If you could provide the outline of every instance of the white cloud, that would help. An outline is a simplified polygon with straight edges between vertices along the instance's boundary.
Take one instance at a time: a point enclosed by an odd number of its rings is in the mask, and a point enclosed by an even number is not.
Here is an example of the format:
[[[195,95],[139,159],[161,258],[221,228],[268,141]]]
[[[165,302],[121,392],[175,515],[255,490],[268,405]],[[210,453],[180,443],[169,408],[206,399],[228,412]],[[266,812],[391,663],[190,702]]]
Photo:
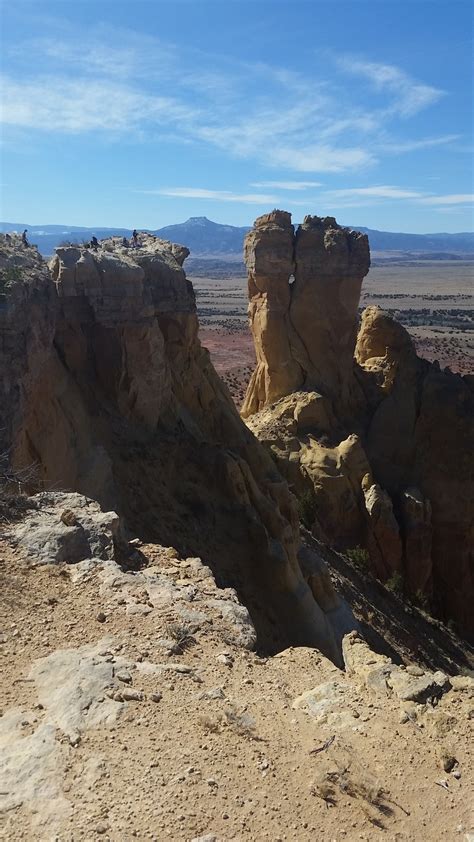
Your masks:
[[[338,89],[333,78],[298,72],[262,62],[241,62],[222,55],[211,55],[195,49],[184,51],[157,38],[98,24],[92,32],[63,31],[60,39],[38,38],[6,51],[16,70],[4,83],[3,123],[44,132],[130,134],[145,140],[173,139],[175,143],[204,145],[220,149],[226,156],[256,161],[267,167],[288,171],[290,179],[256,182],[253,186],[278,190],[304,190],[321,186],[318,181],[291,180],[291,173],[311,174],[361,171],[377,163],[381,154],[397,154],[449,142],[455,135],[413,141],[386,137],[388,121],[409,116],[440,98],[442,91],[414,80],[398,67],[345,57],[337,60],[343,71],[361,77],[367,83]],[[367,85],[374,86],[384,98],[383,106],[368,108]],[[33,59],[38,66],[34,77],[28,77]]]
[[[460,139],[459,135],[452,134],[438,137],[421,139],[420,140],[396,141],[385,142],[380,145],[382,150],[392,153],[404,153],[437,146],[448,144]]]
[[[399,199],[410,199],[419,198],[424,195],[420,192],[408,190],[388,185],[382,185],[380,186],[373,186],[361,188],[355,188],[339,189],[328,191],[326,195],[337,198],[366,197],[380,198]]]
[[[226,202],[238,202],[248,204],[273,204],[279,202],[279,198],[272,195],[262,194],[241,194],[230,191],[214,190],[203,188],[181,187],[173,187],[154,190],[146,190],[136,191],[143,194],[152,195],[157,195],[175,198],[186,198],[210,200],[214,200]]]
[[[448,206],[465,205],[474,202],[474,194],[457,194],[439,195],[402,188],[391,185],[374,185],[374,186],[328,190],[320,194],[317,201],[328,203],[334,208],[351,207],[365,207],[373,205],[385,200],[403,200],[414,204],[446,207]]]
[[[254,182],[251,186],[260,188],[263,187],[268,187],[277,189],[301,191],[310,188],[322,186],[321,182],[313,181],[264,181],[260,182]]]
[[[300,172],[341,172],[355,167],[364,168],[377,162],[376,158],[368,149],[360,147],[330,147],[326,145],[314,145],[300,148],[288,147],[283,146],[270,148],[267,154],[268,159],[272,164],[285,167]]]
[[[131,87],[110,81],[92,82],[80,80],[74,81],[44,77],[33,82],[22,84],[5,77],[0,81],[4,92],[1,107],[2,123],[46,131],[56,131],[76,133],[95,131],[121,132],[140,127],[146,112],[148,119],[157,121],[163,119],[170,123],[190,118],[190,110],[170,97],[154,96],[137,92]]]
[[[433,212],[442,214],[443,216],[448,215],[464,214],[467,212],[472,212],[472,206],[456,205],[445,206],[439,205],[441,206],[435,206],[432,208]]]
[[[388,91],[393,97],[393,104],[388,106],[388,110],[397,111],[401,116],[408,117],[437,102],[446,92],[418,81],[396,66],[368,61],[349,57],[341,57],[337,60],[340,68],[351,74],[363,77],[369,81],[377,91]]]
[[[441,204],[445,205],[468,204],[474,203],[474,194],[449,194],[447,195],[431,196],[420,199],[421,203],[429,205],[439,205]]]

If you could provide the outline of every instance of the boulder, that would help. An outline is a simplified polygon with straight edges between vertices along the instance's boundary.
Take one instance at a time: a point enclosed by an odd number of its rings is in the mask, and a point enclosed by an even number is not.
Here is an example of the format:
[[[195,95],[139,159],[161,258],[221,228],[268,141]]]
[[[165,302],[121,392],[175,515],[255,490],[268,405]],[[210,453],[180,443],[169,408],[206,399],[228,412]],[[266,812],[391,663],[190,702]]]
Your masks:
[[[450,690],[452,685],[450,679],[441,671],[432,672],[416,667],[401,667],[396,665],[387,657],[373,652],[357,632],[352,631],[343,640],[344,662],[348,675],[377,695],[388,696],[394,695],[403,702],[413,702],[421,705],[430,702],[435,703],[442,695]]]
[[[86,559],[111,559],[115,557],[115,547],[123,541],[120,529],[119,518],[115,512],[104,513],[96,502],[88,499],[81,495],[61,492],[43,492],[32,498],[33,508],[28,510],[24,518],[10,527],[7,533],[11,541],[25,550],[32,561],[41,564],[55,564],[63,562],[75,564]]]

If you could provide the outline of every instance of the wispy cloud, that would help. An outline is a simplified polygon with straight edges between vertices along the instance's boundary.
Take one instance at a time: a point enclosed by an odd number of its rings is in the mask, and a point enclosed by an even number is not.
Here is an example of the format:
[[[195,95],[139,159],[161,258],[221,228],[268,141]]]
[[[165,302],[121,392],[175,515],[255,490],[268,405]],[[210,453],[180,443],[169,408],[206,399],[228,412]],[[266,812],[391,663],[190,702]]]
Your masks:
[[[292,190],[299,191],[322,186],[321,182],[313,181],[262,181],[260,182],[253,182],[251,186],[260,188],[264,187],[286,190]]]
[[[326,195],[337,198],[366,197],[396,199],[410,199],[419,198],[424,195],[420,192],[408,190],[388,185],[378,185],[376,186],[341,189],[327,191]]]
[[[440,205],[432,208],[432,212],[441,214],[444,216],[448,215],[449,216],[460,214],[465,215],[467,211],[472,213],[472,205],[452,205],[446,206]]]
[[[429,196],[420,199],[421,204],[434,205],[446,205],[469,204],[474,203],[474,194],[447,194],[449,195]]]
[[[400,68],[392,65],[373,62],[350,57],[341,57],[337,60],[340,67],[345,71],[354,75],[367,79],[377,91],[383,92],[388,91],[393,97],[393,103],[387,107],[404,117],[409,117],[438,101],[446,92],[416,80]]]
[[[342,172],[355,167],[364,168],[376,163],[378,158],[368,149],[363,147],[335,147],[315,145],[298,148],[282,146],[270,149],[268,153],[268,160],[275,165],[300,172]]]
[[[236,193],[231,191],[213,190],[204,188],[182,187],[173,187],[154,190],[141,190],[136,192],[149,195],[157,195],[175,198],[187,198],[192,199],[215,200],[223,202],[237,202],[247,204],[274,204],[280,201],[278,197],[266,194],[256,194],[250,193],[246,194]]]
[[[61,39],[38,38],[5,51],[13,69],[5,81],[2,119],[4,124],[44,132],[81,133],[103,132],[112,137],[133,133],[144,141],[172,136],[175,142],[210,146],[230,157],[253,161],[292,173],[340,173],[365,170],[376,164],[382,155],[402,153],[451,142],[456,135],[413,140],[405,138],[393,139],[387,127],[390,122],[415,115],[419,110],[437,102],[444,92],[411,78],[402,68],[351,57],[336,57],[336,64],[343,76],[356,75],[364,81],[355,90],[329,75],[305,74],[263,62],[241,62],[222,55],[208,55],[197,50],[185,51],[151,36],[100,25],[92,33],[62,32]],[[290,180],[256,182],[253,186],[278,190],[299,191],[321,186],[319,182]],[[367,88],[375,88],[382,102],[368,106]],[[35,61],[35,76],[31,76],[31,61]]]
[[[381,149],[387,152],[397,154],[410,152],[433,147],[436,147],[449,144],[459,140],[460,136],[455,134],[450,134],[432,138],[426,138],[418,140],[400,141],[395,140],[382,142]]]
[[[190,109],[172,98],[141,93],[126,85],[107,80],[92,82],[59,80],[48,77],[39,78],[31,82],[20,83],[10,78],[2,77],[0,83],[4,91],[0,111],[2,123],[36,129],[47,132],[81,133],[95,131],[122,132],[141,127],[144,111],[152,121],[166,120],[167,125],[190,117]]]
[[[385,202],[400,201],[414,205],[427,205],[435,207],[442,206],[466,206],[474,202],[474,194],[456,194],[440,195],[403,188],[391,185],[373,185],[373,186],[326,190],[319,194],[318,200],[335,208],[366,207],[381,204]]]

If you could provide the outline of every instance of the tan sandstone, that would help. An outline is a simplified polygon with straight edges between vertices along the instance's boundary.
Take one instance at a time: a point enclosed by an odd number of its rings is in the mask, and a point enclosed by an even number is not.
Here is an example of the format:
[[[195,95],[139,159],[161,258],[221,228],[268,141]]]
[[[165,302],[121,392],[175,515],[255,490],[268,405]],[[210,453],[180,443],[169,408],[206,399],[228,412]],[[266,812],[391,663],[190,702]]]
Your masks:
[[[358,309],[361,284],[370,264],[366,237],[338,226],[333,218],[306,217],[294,236],[294,283],[283,284],[291,269],[288,248],[291,225],[289,216],[278,211],[258,219],[247,237],[245,253],[249,277],[249,315],[257,353],[257,366],[248,388],[242,412],[250,429],[273,451],[279,468],[299,497],[313,493],[312,533],[339,549],[362,547],[367,549],[373,571],[384,581],[399,573],[406,593],[431,600],[431,609],[446,619],[454,619],[464,634],[474,636],[474,616],[471,608],[474,598],[474,394],[469,380],[417,357],[411,338],[399,323],[375,306],[364,310],[358,331]],[[273,300],[280,302],[277,331],[273,329]],[[273,275],[267,274],[260,289],[261,269],[270,263]],[[284,238],[287,250],[278,266],[281,244]]]

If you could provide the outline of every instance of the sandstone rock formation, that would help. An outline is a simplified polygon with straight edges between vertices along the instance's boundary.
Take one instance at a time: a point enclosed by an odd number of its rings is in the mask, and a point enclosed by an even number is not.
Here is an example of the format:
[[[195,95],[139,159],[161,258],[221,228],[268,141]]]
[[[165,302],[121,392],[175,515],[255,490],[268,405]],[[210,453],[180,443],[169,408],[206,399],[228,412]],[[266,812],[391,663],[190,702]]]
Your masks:
[[[474,599],[474,395],[469,380],[418,358],[407,330],[375,306],[364,311],[357,336],[359,290],[369,265],[367,238],[339,227],[332,218],[307,217],[293,237],[290,216],[279,210],[258,219],[247,237],[245,253],[249,278],[249,313],[257,354],[257,367],[250,382],[242,413],[251,429],[273,452],[279,468],[307,507],[311,500],[313,533],[337,548],[366,547],[373,571],[384,581],[399,573],[407,593],[432,600],[433,609],[446,619],[454,619],[464,634],[474,635],[474,618],[471,607]],[[290,261],[289,242],[294,237],[294,261]],[[295,282],[288,280],[292,268]]]
[[[419,590],[434,597],[435,605],[445,618],[454,619],[469,637],[474,634],[472,603],[474,596],[474,392],[467,379],[419,358],[406,331],[389,316],[377,308],[369,308],[363,313],[355,357],[366,371],[381,379],[379,401],[371,412],[366,432],[366,449],[374,474],[397,504],[406,561],[404,568],[407,582],[412,594]]]
[[[370,262],[367,236],[340,227],[332,217],[323,218],[306,216],[295,236],[289,213],[274,211],[258,218],[245,240],[245,257],[249,280],[249,315],[257,356],[257,366],[250,383],[241,413],[245,417],[299,388],[314,389],[332,400],[342,413],[359,398],[359,389],[353,375],[353,357],[356,339],[356,317],[362,281],[368,271]]]
[[[398,523],[395,519],[391,497],[375,482],[367,455],[360,437],[353,433],[337,442],[338,425],[329,402],[316,392],[298,391],[246,419],[247,425],[273,452],[280,470],[305,507],[304,522],[320,539],[339,550],[357,546],[368,547],[374,570],[384,580],[401,568],[402,549]]]
[[[72,489],[95,499],[106,509],[116,509],[137,534],[176,547],[185,555],[200,555],[212,569],[220,586],[234,586],[251,612],[262,645],[274,650],[287,642],[313,644],[340,663],[340,638],[355,623],[348,608],[337,597],[317,558],[310,566],[311,587],[305,582],[298,560],[300,542],[295,501],[270,457],[244,425],[199,340],[194,292],[181,267],[188,250],[144,234],[139,249],[125,248],[119,239],[104,241],[96,252],[76,245],[58,249],[48,269],[36,251],[2,241],[0,270],[15,278],[0,301],[1,448],[10,450],[12,466],[35,464],[44,489]],[[317,582],[324,580],[324,609],[316,602]]]

